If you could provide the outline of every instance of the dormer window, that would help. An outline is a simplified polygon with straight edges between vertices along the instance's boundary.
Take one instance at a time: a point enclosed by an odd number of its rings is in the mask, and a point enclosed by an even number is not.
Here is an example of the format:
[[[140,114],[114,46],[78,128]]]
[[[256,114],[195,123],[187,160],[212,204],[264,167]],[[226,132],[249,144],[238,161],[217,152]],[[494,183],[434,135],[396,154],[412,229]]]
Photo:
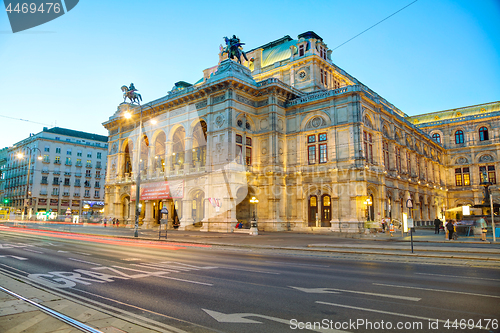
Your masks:
[[[326,57],[327,53],[325,48],[324,47],[320,47],[319,49],[321,58],[323,58],[324,60],[328,59]]]
[[[305,52],[305,45],[303,44],[301,45],[299,45],[299,56],[304,56]]]

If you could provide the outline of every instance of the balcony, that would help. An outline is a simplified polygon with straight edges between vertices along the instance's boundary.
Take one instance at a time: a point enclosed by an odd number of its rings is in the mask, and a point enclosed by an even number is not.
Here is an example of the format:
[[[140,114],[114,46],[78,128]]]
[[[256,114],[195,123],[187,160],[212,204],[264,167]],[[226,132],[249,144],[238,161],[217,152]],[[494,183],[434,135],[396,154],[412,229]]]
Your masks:
[[[71,166],[72,164],[72,162],[66,162],[65,165],[67,166]]]
[[[41,180],[41,184],[46,185],[48,185],[48,181],[46,180]]]
[[[74,193],[74,195],[72,196],[76,197],[80,197],[80,193]]]
[[[91,178],[93,176],[90,174],[85,174],[86,179],[87,178]]]
[[[69,180],[67,183],[65,180],[64,185],[65,186],[71,186]]]
[[[101,169],[101,164],[96,164],[96,169]]]
[[[60,171],[59,170],[55,170],[54,172],[53,170],[53,174],[59,175],[60,173]]]
[[[40,192],[40,194],[38,195],[43,196],[47,196],[47,192]]]
[[[86,168],[92,168],[92,164],[91,163],[87,163],[86,166]]]
[[[68,192],[64,192],[63,195],[65,197],[69,197],[70,195],[70,193]]]
[[[60,182],[58,181],[53,181],[52,185],[60,185]]]
[[[77,173],[76,172],[75,177],[82,177],[82,174],[81,173]]]
[[[95,178],[101,178],[101,175],[95,175]]]
[[[56,160],[55,159],[54,164],[59,164],[60,166],[61,162],[60,160]]]
[[[75,165],[77,167],[82,167],[82,163],[80,162],[76,162]]]
[[[48,174],[49,172],[49,171],[44,169],[40,172],[43,174]]]
[[[94,199],[100,199],[100,196],[99,195],[95,196],[97,195],[94,195]]]
[[[74,186],[77,187],[81,187],[81,184],[79,183],[75,183]]]
[[[90,194],[84,194],[84,198],[90,198]]]
[[[64,175],[67,176],[71,176],[71,172],[64,172]]]

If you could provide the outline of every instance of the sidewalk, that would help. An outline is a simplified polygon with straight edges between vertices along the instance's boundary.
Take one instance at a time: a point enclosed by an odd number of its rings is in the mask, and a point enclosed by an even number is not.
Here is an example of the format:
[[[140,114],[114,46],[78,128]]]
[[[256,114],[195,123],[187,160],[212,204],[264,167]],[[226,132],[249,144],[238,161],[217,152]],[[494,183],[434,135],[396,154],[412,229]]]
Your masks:
[[[162,331],[139,325],[126,321],[104,312],[92,309],[87,305],[83,305],[74,301],[62,298],[54,294],[32,286],[9,277],[0,273],[1,286],[36,303],[69,317],[75,320],[105,333],[129,333],[162,332]],[[82,331],[44,312],[38,308],[5,292],[0,289],[0,332],[17,333],[74,333]]]

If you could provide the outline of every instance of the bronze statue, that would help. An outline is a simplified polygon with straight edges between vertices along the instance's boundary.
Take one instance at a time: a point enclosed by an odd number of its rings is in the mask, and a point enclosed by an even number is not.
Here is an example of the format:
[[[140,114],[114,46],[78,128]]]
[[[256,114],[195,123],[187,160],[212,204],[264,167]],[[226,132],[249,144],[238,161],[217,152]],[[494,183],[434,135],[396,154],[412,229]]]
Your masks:
[[[141,100],[142,102],[142,98],[140,94],[136,92],[137,90],[132,82],[130,85],[130,87],[128,87],[125,85],[122,86],[121,89],[124,93],[123,95],[124,97],[124,103],[127,97],[130,101],[132,103],[137,102],[139,105]]]
[[[226,47],[222,50],[222,54],[227,53],[229,58],[232,59],[236,58],[239,64],[241,64],[241,57],[242,55],[247,62],[248,60],[245,53],[242,49],[242,45],[245,43],[241,43],[239,38],[237,38],[234,34],[232,38],[230,38],[224,37],[226,45]]]

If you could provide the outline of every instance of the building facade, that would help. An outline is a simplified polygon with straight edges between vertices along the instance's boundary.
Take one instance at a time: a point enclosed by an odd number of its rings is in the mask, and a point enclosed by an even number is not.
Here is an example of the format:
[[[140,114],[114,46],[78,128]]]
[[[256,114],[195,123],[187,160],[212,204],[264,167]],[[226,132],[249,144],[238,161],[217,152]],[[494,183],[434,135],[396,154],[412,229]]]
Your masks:
[[[453,149],[434,138],[424,118],[410,117],[333,63],[330,49],[315,32],[307,32],[294,39],[287,36],[247,52],[247,60],[240,64],[219,54],[219,65],[203,70],[203,78],[193,84],[178,82],[166,96],[140,106],[123,103],[104,125],[109,132],[108,167],[106,185],[105,214],[132,223],[135,217],[135,193],[138,173],[141,180],[139,203],[141,224],[152,225],[167,217],[159,213],[164,206],[169,211],[168,220],[170,225],[179,222],[181,229],[196,228],[206,231],[232,231],[238,220],[248,225],[255,216],[260,230],[306,230],[317,227],[339,232],[360,232],[366,220],[377,221],[387,217],[400,222],[407,215],[422,225],[442,215],[453,205],[464,202],[452,199],[456,185],[451,181]],[[495,111],[486,113],[484,121],[492,123],[490,118],[499,119]],[[450,133],[443,126],[439,127],[442,138]],[[495,130],[489,129],[491,138],[497,138]],[[496,152],[490,154],[496,162]],[[412,208],[406,207],[411,198]],[[499,148],[493,144],[491,150]]]
[[[66,215],[70,210],[72,215],[81,215],[85,217],[95,217],[101,215],[104,204],[104,186],[107,156],[107,137],[99,135],[57,127],[49,129],[45,127],[41,133],[33,134],[6,150],[6,163],[4,171],[4,196],[17,214],[23,213],[26,201],[30,217],[38,213],[54,212],[60,215]],[[28,167],[30,167],[29,176],[29,188],[28,185]]]

